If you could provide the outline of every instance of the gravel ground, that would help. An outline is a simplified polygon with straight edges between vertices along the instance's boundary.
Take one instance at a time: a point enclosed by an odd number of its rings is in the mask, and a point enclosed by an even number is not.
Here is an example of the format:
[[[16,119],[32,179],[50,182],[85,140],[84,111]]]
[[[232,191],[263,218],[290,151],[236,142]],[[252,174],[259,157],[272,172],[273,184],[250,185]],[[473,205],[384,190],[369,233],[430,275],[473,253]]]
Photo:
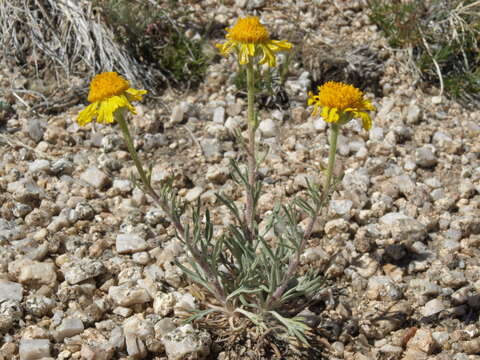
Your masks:
[[[129,181],[134,168],[117,127],[79,128],[74,119],[82,107],[74,107],[61,114],[47,117],[28,114],[20,101],[15,104],[15,116],[3,116],[0,147],[0,359],[242,359],[254,358],[401,359],[480,359],[479,315],[480,301],[480,143],[480,112],[439,96],[437,88],[420,88],[405,68],[406,54],[390,50],[376,27],[370,23],[363,1],[322,1],[208,0],[192,5],[200,14],[214,16],[216,22],[231,26],[237,17],[257,11],[276,39],[289,39],[297,48],[285,86],[289,103],[261,109],[260,137],[271,148],[261,168],[266,188],[259,205],[262,215],[271,211],[275,203],[305,192],[305,179],[322,177],[318,170],[328,157],[327,128],[323,120],[310,117],[306,103],[307,91],[320,82],[332,79],[350,81],[365,90],[377,108],[372,129],[367,133],[354,121],[344,127],[338,149],[338,165],[344,173],[328,211],[321,219],[302,258],[304,266],[324,269],[327,283],[318,303],[306,310],[318,339],[316,350],[320,355],[273,346],[260,351],[249,336],[235,342],[220,344],[216,332],[181,324],[186,309],[199,307],[193,290],[173,261],[186,262],[188,256],[165,215]],[[216,202],[215,192],[222,192],[241,199],[242,193],[229,177],[228,161],[241,155],[231,132],[245,122],[246,100],[231,83],[235,65],[232,59],[217,58],[200,88],[182,95],[168,89],[158,105],[139,105],[134,121],[138,148],[143,160],[153,164],[153,183],[159,183],[171,173],[175,174],[174,188],[188,202],[201,198],[211,209],[213,221],[221,228],[231,219],[225,208]],[[1,87],[10,88],[23,79],[12,69],[0,73]]]

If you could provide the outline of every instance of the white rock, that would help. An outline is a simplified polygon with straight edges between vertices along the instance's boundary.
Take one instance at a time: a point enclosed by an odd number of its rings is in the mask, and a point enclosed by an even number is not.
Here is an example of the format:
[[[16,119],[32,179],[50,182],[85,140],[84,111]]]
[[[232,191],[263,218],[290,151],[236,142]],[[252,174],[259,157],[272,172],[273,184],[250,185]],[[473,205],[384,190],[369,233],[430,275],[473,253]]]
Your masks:
[[[351,200],[332,200],[330,203],[331,208],[335,214],[342,216],[348,215],[351,209],[352,209],[353,203]]]
[[[185,196],[185,200],[189,202],[191,202],[197,200],[204,191],[204,190],[201,186],[197,186],[189,190]]]
[[[84,331],[84,326],[82,321],[78,318],[64,318],[59,326],[54,333],[54,337],[57,342],[61,342],[67,337],[71,337],[81,333]]]
[[[174,312],[176,316],[187,315],[193,310],[197,309],[197,306],[195,298],[189,293],[184,293],[186,294],[178,294],[176,304],[175,302],[174,308]]]
[[[41,359],[46,357],[50,357],[50,341],[47,339],[21,339],[19,349],[20,360],[34,360]]]
[[[129,193],[133,188],[131,181],[123,179],[115,179],[112,186],[114,189],[118,189],[121,193]]]
[[[54,263],[40,262],[25,263],[21,268],[18,277],[18,281],[23,284],[37,284],[48,285],[52,287],[56,284],[57,278],[55,267]]]
[[[378,142],[382,142],[384,139],[384,133],[383,128],[373,126],[369,133],[370,140]]]
[[[406,118],[407,123],[412,124],[417,124],[420,119],[421,121],[421,110],[414,101],[410,103],[407,109]]]
[[[402,220],[407,220],[414,219],[402,213],[398,212],[392,212],[385,215],[380,218],[380,223],[390,226],[393,225]]]
[[[211,337],[207,332],[194,329],[189,323],[168,333],[161,338],[161,340],[164,345],[169,360],[179,360],[188,358],[195,359],[204,359],[210,354]]]
[[[215,107],[213,114],[213,121],[214,123],[223,124],[225,120],[225,108],[221,106],[216,108]]]
[[[277,132],[277,129],[275,121],[271,119],[267,118],[268,119],[262,120],[260,121],[259,128],[260,131],[265,138],[275,137]]]
[[[119,254],[128,254],[137,252],[141,252],[147,249],[147,243],[140,235],[132,233],[127,234],[121,234],[117,235],[116,242],[116,249]]]
[[[103,172],[96,167],[90,167],[81,174],[80,179],[86,182],[96,188],[101,190],[104,189],[110,185],[111,183],[110,177],[109,177]]]
[[[206,176],[207,180],[216,184],[223,184],[227,180],[229,175],[229,171],[228,167],[224,166],[216,165],[217,164],[210,166],[209,166],[207,170]]]
[[[232,132],[232,133],[236,131],[237,129],[240,130],[243,123],[243,118],[240,116],[231,116],[227,118],[224,125],[228,130],[228,131]]]
[[[418,350],[419,350],[428,355],[432,354],[436,347],[436,343],[429,329],[418,329],[413,337],[408,341],[407,346],[408,348],[412,348]]]
[[[144,359],[147,355],[147,350],[145,345],[142,340],[138,337],[132,334],[126,334],[125,338],[127,351],[129,358],[133,360],[138,359]]]
[[[419,166],[423,168],[430,168],[436,165],[438,161],[431,146],[423,146],[423,147],[416,149],[415,153],[416,163]]]
[[[0,302],[1,302],[8,299],[10,300],[21,301],[23,297],[23,287],[21,284],[5,280],[0,280]]]
[[[164,317],[169,315],[172,312],[177,300],[177,297],[172,293],[160,293],[160,292],[156,294],[156,295],[153,302],[153,309],[155,313]]]
[[[327,127],[327,123],[324,121],[322,117],[315,117],[312,121],[312,125],[314,129],[318,132],[323,132],[325,131]]]
[[[142,288],[135,287],[133,288],[129,286],[125,285],[119,286],[111,286],[109,289],[109,297],[113,300],[115,304],[126,307],[137,304],[142,304],[151,301],[151,298],[146,290]]]
[[[423,307],[421,311],[423,316],[428,317],[438,313],[444,310],[445,310],[445,306],[443,302],[439,299],[433,299],[429,301],[423,306]]]
[[[387,276],[372,276],[368,282],[368,287],[366,293],[367,297],[372,300],[398,300],[402,297],[402,293],[397,287],[393,281]]]
[[[132,314],[133,310],[127,307],[119,306],[115,308],[114,308],[112,312],[115,314],[119,315],[125,318],[129,317]]]
[[[82,259],[77,259],[71,262],[68,262],[64,264],[61,269],[67,282],[72,285],[77,284],[85,280],[93,278],[105,272],[105,268],[100,261],[94,261],[87,258]]]
[[[44,171],[48,171],[50,168],[50,161],[43,159],[38,159],[29,164],[28,171],[28,172],[33,173],[41,172]]]
[[[184,118],[185,113],[187,109],[186,103],[181,103],[174,106],[170,119],[170,123],[173,124],[178,124],[182,122]]]

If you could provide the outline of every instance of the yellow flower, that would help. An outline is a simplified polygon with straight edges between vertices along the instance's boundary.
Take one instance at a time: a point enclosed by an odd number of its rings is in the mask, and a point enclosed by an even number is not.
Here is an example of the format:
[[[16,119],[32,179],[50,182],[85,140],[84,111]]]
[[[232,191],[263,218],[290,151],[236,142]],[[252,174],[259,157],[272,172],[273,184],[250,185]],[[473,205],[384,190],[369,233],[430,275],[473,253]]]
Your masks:
[[[309,91],[308,105],[314,105],[314,109],[312,115],[316,115],[320,107],[322,108],[321,115],[326,122],[343,124],[349,121],[353,118],[360,118],[362,121],[362,125],[365,130],[369,130],[372,125],[372,121],[367,111],[372,111],[376,109],[369,100],[365,99],[362,91],[350,85],[339,82],[330,81],[318,88],[318,96]]]
[[[216,44],[221,54],[227,56],[234,49],[238,55],[239,63],[242,65],[248,64],[252,58],[260,53],[262,57],[259,64],[267,63],[271,67],[276,66],[276,59],[275,52],[291,49],[292,44],[284,40],[280,41],[270,39],[268,30],[261,24],[258,17],[246,17],[244,18],[239,18],[234,26],[226,29],[227,33],[226,37],[227,41],[223,44]]]
[[[125,109],[136,115],[136,111],[130,101],[140,101],[143,95],[148,92],[145,90],[137,90],[130,87],[128,81],[121,77],[115,72],[105,72],[95,76],[91,82],[88,100],[91,104],[79,113],[77,121],[80,126],[85,125],[90,122],[95,118],[98,123],[110,123],[114,122],[114,117],[116,110]]]

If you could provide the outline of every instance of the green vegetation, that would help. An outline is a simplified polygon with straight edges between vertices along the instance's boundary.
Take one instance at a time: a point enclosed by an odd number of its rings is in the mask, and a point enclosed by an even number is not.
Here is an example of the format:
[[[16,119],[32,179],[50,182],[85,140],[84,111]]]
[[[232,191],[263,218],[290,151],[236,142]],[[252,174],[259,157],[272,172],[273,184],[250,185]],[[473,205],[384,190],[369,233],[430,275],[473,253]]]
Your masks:
[[[439,83],[441,90],[450,96],[468,101],[480,101],[480,53],[479,49],[480,35],[480,1],[442,0],[432,0],[428,1],[420,0],[401,1],[379,0],[369,0],[368,4],[371,11],[371,19],[383,32],[387,38],[390,46],[407,50],[412,58],[414,66],[413,71],[420,73],[423,80]]]
[[[194,14],[184,7],[179,7],[176,1],[170,0],[161,5],[145,1],[119,0],[96,0],[96,4],[101,9],[105,21],[113,31],[118,42],[125,46],[133,57],[145,66],[152,67],[160,72],[164,80],[174,87],[188,88],[197,85],[203,80],[207,65],[207,59],[202,50],[204,42],[204,36],[193,36],[201,26],[196,23]]]

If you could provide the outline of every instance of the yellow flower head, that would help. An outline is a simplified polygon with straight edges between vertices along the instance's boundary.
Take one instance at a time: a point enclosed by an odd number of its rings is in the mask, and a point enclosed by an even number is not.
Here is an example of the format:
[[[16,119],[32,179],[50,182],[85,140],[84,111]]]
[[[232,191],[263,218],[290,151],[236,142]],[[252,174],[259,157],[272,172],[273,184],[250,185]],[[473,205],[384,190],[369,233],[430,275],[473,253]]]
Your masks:
[[[115,72],[105,72],[95,76],[91,82],[88,100],[91,104],[79,113],[77,121],[80,126],[84,126],[95,118],[98,123],[110,123],[114,122],[114,115],[117,110],[126,109],[136,115],[136,111],[130,101],[140,101],[143,95],[148,92],[145,90],[137,90],[130,87],[128,81],[121,77]]]
[[[258,17],[246,17],[244,18],[239,18],[234,26],[226,29],[227,33],[226,37],[227,41],[223,44],[216,44],[221,54],[226,56],[234,50],[238,54],[239,63],[242,65],[248,64],[251,59],[260,53],[262,57],[258,64],[268,63],[270,67],[276,66],[276,59],[275,52],[291,49],[292,44],[284,40],[280,41],[270,39],[268,30],[261,24]]]
[[[362,125],[365,130],[369,130],[372,125],[372,121],[367,111],[372,111],[376,109],[369,100],[365,99],[362,91],[350,85],[339,82],[330,81],[318,88],[318,96],[309,91],[308,105],[314,105],[314,109],[312,115],[316,115],[320,107],[322,108],[321,115],[326,122],[343,124],[349,121],[353,118],[360,118],[362,121]]]

